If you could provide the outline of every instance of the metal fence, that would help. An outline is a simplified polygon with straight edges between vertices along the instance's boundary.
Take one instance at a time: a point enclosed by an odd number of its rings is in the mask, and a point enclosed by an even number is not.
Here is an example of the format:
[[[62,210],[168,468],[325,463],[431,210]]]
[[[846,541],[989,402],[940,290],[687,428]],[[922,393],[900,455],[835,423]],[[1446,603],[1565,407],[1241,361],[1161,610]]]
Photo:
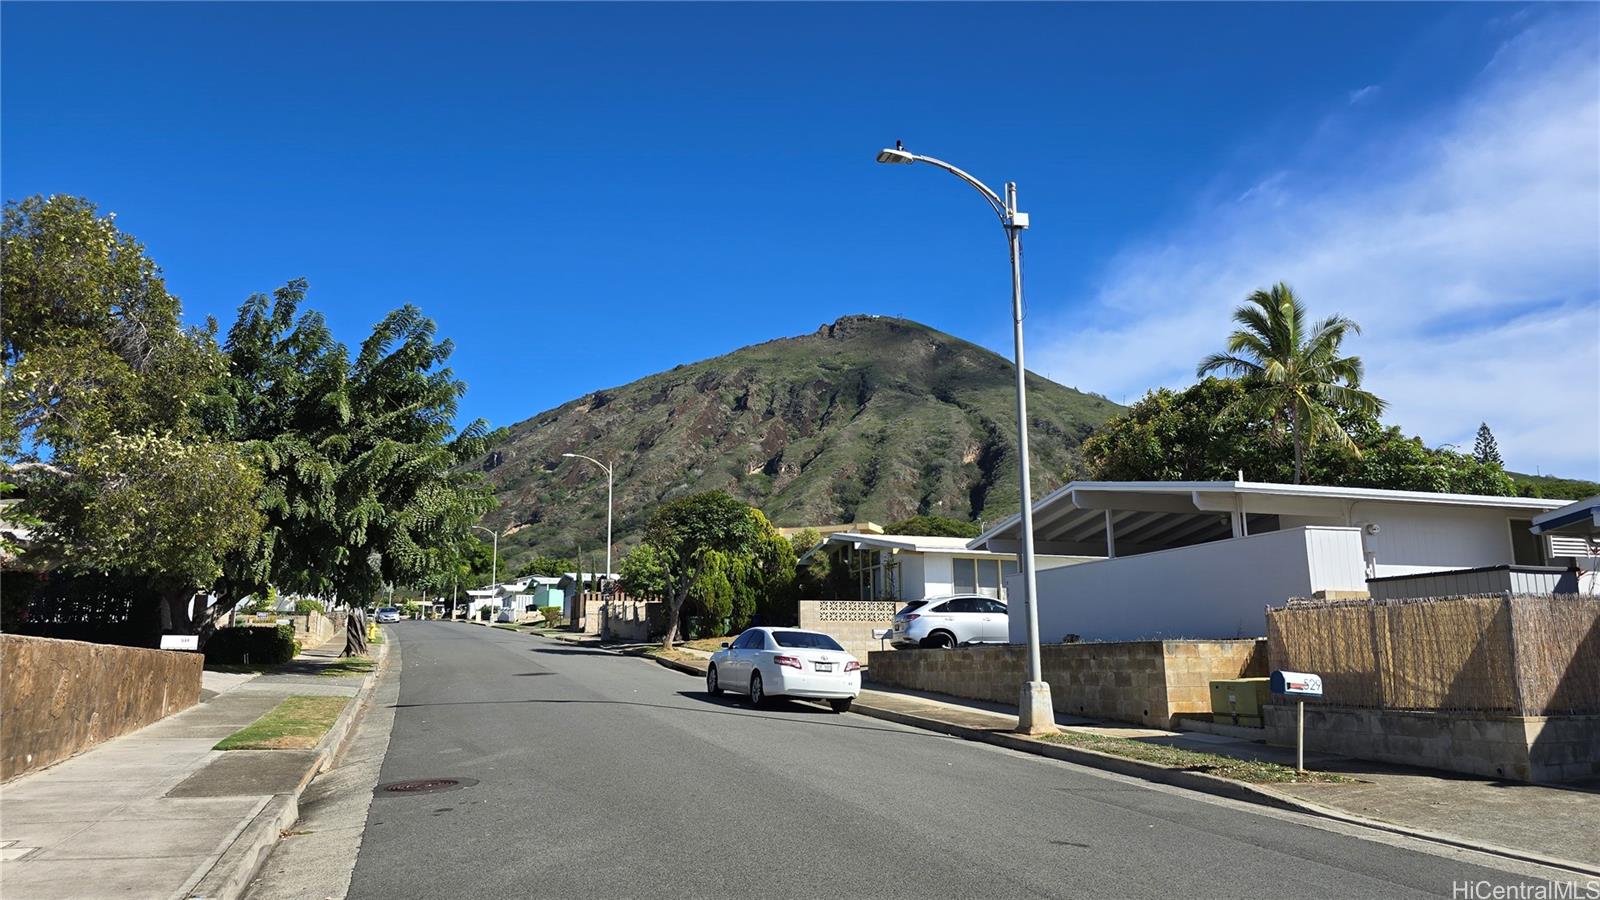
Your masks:
[[[1267,610],[1269,653],[1273,668],[1320,673],[1326,703],[1380,709],[1473,711],[1536,715],[1600,713],[1600,598],[1569,595],[1509,595],[1395,600],[1292,601],[1284,608]]]

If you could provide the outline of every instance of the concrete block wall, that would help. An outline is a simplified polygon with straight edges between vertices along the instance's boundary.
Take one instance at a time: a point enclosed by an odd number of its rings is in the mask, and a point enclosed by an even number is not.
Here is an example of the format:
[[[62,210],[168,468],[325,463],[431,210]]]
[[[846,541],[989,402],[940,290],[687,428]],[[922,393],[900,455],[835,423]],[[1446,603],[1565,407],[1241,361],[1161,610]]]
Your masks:
[[[800,628],[821,631],[830,635],[866,666],[869,661],[869,654],[890,649],[886,643],[872,636],[872,631],[891,628],[894,614],[902,604],[888,601],[803,600],[798,603],[798,624]]]
[[[1321,705],[1307,702],[1305,712],[1305,737],[1307,750],[1510,780],[1553,783],[1588,779],[1600,775],[1600,716],[1529,717],[1468,712],[1404,711]],[[1293,747],[1296,733],[1296,707],[1292,704],[1273,703],[1264,708],[1268,743]]]
[[[1177,641],[1154,640],[1047,645],[1041,647],[1041,662],[1056,712],[1167,728],[1179,713],[1210,712],[1209,684],[1212,680],[1265,675],[1265,649],[1255,640]],[[1025,672],[1027,649],[1019,644],[939,650],[908,650],[871,654],[869,670],[872,682],[1006,704],[1016,704]]]
[[[44,767],[196,704],[199,698],[203,657],[199,654],[0,634],[0,780],[7,780]]]

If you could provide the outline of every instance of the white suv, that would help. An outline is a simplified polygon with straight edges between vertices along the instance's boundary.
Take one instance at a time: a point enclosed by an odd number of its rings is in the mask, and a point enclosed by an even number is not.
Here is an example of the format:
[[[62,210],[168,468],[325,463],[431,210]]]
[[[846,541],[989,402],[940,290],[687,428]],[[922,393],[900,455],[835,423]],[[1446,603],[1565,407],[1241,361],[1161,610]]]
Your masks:
[[[1009,639],[1009,623],[1007,606],[1003,601],[976,594],[951,595],[910,601],[895,615],[889,639],[895,647],[923,647],[952,648],[960,645],[978,643],[1007,643]]]

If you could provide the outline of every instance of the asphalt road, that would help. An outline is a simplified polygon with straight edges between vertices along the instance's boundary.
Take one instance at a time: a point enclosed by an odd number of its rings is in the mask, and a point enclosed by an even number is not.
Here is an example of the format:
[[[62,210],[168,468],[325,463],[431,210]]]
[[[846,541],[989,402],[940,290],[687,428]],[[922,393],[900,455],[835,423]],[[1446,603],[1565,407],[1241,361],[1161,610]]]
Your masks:
[[[460,624],[405,621],[387,632],[401,642],[403,670],[381,782],[436,778],[476,779],[477,784],[443,792],[375,795],[348,895],[353,898],[468,897],[1374,897],[1451,896],[1453,883],[1482,880],[1501,885],[1519,878],[1457,859],[1314,827],[1297,818],[1138,783],[1087,769],[799,703],[755,710],[740,700],[710,699],[699,681],[645,661],[520,634]]]

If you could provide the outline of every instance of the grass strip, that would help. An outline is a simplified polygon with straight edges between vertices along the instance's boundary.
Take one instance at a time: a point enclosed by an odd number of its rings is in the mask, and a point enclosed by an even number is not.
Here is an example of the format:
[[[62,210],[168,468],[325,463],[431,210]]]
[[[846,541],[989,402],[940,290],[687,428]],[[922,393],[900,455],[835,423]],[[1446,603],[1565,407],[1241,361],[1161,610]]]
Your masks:
[[[215,750],[306,749],[314,747],[332,726],[348,701],[347,697],[297,696],[289,697],[246,727],[225,738],[214,746]]]
[[[1276,763],[1242,759],[1119,737],[1075,731],[1063,731],[1042,736],[1039,740],[1082,748],[1145,762],[1256,784],[1299,783],[1348,783],[1358,780],[1330,773],[1312,772],[1298,773],[1291,767]]]
[[[325,676],[351,676],[362,675],[371,671],[375,665],[375,660],[368,657],[342,657],[319,670],[317,674]]]

